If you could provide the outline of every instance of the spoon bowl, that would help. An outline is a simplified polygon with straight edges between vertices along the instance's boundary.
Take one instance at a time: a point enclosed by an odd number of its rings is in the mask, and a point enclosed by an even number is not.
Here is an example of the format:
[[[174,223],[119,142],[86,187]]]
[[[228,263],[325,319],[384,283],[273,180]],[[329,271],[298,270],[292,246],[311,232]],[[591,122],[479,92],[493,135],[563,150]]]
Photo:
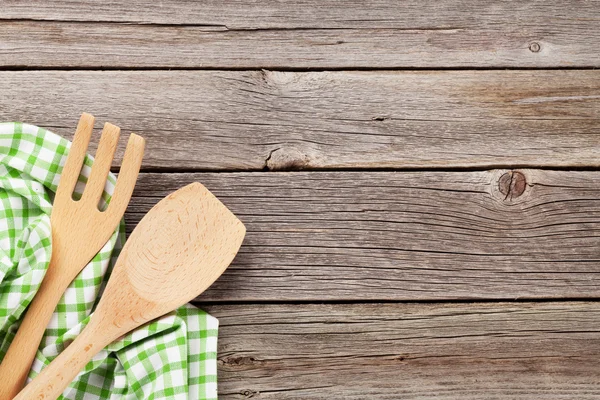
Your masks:
[[[235,257],[245,235],[245,226],[221,202],[200,183],[193,183],[168,196],[152,208],[132,233],[118,259],[112,276],[100,301],[96,313],[100,312],[116,326],[129,326],[138,321],[150,321],[163,315],[188,302],[204,291],[220,276]],[[118,330],[116,338],[122,334],[123,329]]]

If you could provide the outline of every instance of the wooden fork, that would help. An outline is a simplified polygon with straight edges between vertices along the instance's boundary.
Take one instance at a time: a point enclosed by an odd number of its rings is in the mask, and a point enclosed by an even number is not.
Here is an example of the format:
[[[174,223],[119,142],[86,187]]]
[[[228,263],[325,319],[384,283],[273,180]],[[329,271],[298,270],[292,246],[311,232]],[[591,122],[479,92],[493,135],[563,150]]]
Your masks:
[[[109,123],[105,124],[88,181],[81,199],[77,201],[71,197],[79,176],[93,129],[94,119],[92,115],[84,113],[81,117],[57,189],[51,215],[52,243],[52,255],[49,267],[39,289],[27,310],[26,315],[0,367],[0,400],[11,400],[17,395],[24,385],[45,330],[61,297],[73,280],[106,243],[114,232],[120,221],[130,200],[139,171],[144,151],[144,138],[134,134],[130,136],[113,195],[106,210],[100,212],[98,205],[103,192],[120,134],[120,128]]]

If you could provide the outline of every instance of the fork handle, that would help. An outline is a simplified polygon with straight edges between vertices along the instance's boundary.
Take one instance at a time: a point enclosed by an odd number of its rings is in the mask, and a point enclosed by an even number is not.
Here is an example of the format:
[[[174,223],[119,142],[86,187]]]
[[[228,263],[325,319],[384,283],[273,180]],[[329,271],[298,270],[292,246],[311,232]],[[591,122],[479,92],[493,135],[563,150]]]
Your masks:
[[[43,280],[38,291],[27,309],[26,314],[0,366],[0,400],[12,400],[19,392],[23,388],[46,328],[61,297],[70,282],[65,283],[53,276],[55,271],[60,271],[60,265],[55,265],[60,261],[53,257],[50,262],[46,275]]]

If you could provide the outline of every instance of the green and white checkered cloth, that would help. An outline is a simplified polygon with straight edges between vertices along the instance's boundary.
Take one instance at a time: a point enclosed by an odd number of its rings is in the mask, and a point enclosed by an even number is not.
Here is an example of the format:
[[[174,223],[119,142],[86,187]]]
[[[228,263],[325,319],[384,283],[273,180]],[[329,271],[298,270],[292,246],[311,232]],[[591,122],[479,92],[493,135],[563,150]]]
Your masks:
[[[19,321],[42,281],[51,256],[50,216],[53,196],[70,146],[70,142],[42,128],[22,123],[0,123],[0,361],[4,356],[18,327]],[[137,330],[105,349],[92,360],[63,394],[62,399],[217,399],[216,366],[218,320],[193,306],[187,305],[170,314]],[[29,376],[33,378],[73,340],[86,324],[111,271],[113,264],[124,241],[124,224],[123,220],[110,240],[83,270],[66,291],[57,308],[48,327]],[[80,194],[90,171],[93,159],[88,156],[75,192]],[[106,202],[114,190],[115,176],[111,174],[102,200]]]

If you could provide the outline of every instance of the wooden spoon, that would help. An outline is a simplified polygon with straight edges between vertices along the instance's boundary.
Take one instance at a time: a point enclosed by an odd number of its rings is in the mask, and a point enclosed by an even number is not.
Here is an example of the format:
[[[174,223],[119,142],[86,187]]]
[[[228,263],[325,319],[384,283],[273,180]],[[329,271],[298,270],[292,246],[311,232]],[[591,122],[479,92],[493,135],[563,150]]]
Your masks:
[[[244,238],[245,227],[217,198],[199,183],[192,183],[168,196],[153,207],[137,226],[124,246],[102,297],[88,324],[77,338],[14,399],[23,400],[45,400],[57,398],[93,356],[113,341],[137,327],[161,316],[188,302],[208,288],[224,271],[234,258]]]

